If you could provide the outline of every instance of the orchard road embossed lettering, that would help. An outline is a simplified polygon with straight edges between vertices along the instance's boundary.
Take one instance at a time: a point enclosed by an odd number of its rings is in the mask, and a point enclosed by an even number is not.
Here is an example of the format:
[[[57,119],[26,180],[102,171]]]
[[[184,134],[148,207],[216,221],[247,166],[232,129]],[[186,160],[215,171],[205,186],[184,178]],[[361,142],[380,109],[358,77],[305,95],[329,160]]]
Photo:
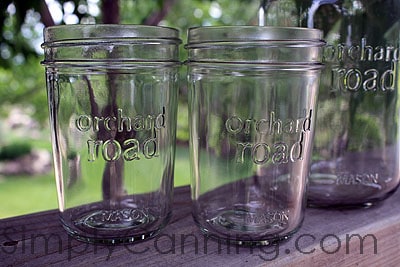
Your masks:
[[[261,138],[270,135],[276,136],[283,135],[297,135],[296,141],[290,144],[280,141],[270,144],[263,142],[246,142],[236,141],[236,163],[245,163],[246,157],[250,157],[254,164],[261,165],[271,162],[274,164],[280,164],[302,160],[304,151],[306,137],[311,128],[313,113],[311,108],[308,112],[304,109],[304,117],[296,119],[288,119],[284,120],[277,118],[275,112],[271,111],[268,118],[258,119],[244,119],[237,116],[233,116],[227,119],[225,123],[225,128],[230,135],[238,138],[239,135],[250,135],[255,132]]]
[[[98,139],[95,140],[91,139],[87,140],[88,161],[92,162],[96,160],[100,157],[107,161],[114,161],[118,160],[122,157],[125,161],[139,160],[144,156],[147,160],[159,156],[160,138],[161,130],[166,127],[165,107],[163,107],[162,112],[156,115],[136,115],[130,117],[124,114],[123,109],[118,109],[116,116],[99,117],[90,115],[83,114],[78,116],[75,121],[76,128],[81,132],[85,132],[98,133],[102,131],[111,132],[144,132],[148,133],[148,137],[141,141],[135,138],[129,138],[125,140],[107,139],[108,140]]]
[[[362,38],[359,44],[347,45],[341,44],[335,45],[327,45],[324,50],[324,63],[335,63],[345,62],[344,67],[338,65],[331,68],[332,86],[332,91],[353,92],[361,91],[370,92],[382,91],[382,92],[395,90],[397,77],[397,63],[400,57],[400,53],[399,48],[391,45],[383,46],[374,46],[369,45],[366,38]],[[382,67],[378,68],[371,68],[371,63],[377,64],[379,62]]]

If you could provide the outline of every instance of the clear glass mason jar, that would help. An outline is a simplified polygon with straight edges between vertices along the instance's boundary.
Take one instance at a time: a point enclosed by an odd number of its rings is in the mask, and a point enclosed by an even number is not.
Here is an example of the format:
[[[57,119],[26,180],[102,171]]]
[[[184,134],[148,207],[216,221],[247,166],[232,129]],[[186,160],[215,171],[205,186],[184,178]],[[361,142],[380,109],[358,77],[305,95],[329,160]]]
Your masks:
[[[400,82],[398,70],[400,50],[400,1],[383,0],[377,1],[358,0],[296,1],[281,0],[277,1],[265,1],[264,21],[266,25],[297,26],[316,28],[324,30],[324,38],[327,42],[323,60],[326,66],[321,77],[314,150],[309,185],[308,199],[311,206],[328,207],[368,207],[388,197],[397,189],[400,179],[400,139],[398,127],[399,121],[399,100],[398,91]]]
[[[265,245],[277,240],[286,239],[300,227],[304,214],[306,179],[308,175],[314,128],[314,123],[323,45],[321,31],[309,29],[241,26],[193,28],[189,30],[187,47],[188,51],[189,119],[192,203],[194,220],[205,235],[224,241],[247,245]]]
[[[178,47],[181,42],[176,29],[134,25],[70,25],[45,28],[44,33],[44,49],[48,97],[56,180],[61,221],[68,233],[80,240],[89,242],[116,243],[132,242],[150,237],[158,233],[167,223],[171,215],[173,192],[173,183],[177,103],[178,85],[177,87],[179,61],[178,56]]]

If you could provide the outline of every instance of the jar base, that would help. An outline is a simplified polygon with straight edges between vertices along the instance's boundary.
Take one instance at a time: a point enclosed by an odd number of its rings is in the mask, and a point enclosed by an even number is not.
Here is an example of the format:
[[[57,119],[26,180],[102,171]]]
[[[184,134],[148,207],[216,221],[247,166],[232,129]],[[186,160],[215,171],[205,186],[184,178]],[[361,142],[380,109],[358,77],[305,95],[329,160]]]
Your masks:
[[[338,210],[343,209],[341,210],[348,209],[368,209],[377,206],[379,206],[383,200],[381,201],[357,203],[331,203],[321,202],[323,203],[315,202],[311,202],[307,204],[307,207],[311,208],[330,209],[336,209]]]
[[[262,218],[258,218],[256,213],[243,210],[235,210],[226,210],[219,212],[216,216],[201,222],[194,216],[194,220],[204,235],[220,242],[227,244],[234,244],[244,246],[264,246],[274,244],[281,241],[289,239],[293,233],[295,233],[300,226],[288,233],[286,225],[281,222],[267,223],[267,219],[265,217],[262,223]]]
[[[397,189],[398,185],[387,184],[383,183],[361,182],[361,180],[350,180],[345,183],[341,183],[340,177],[338,175],[329,173],[314,173],[310,175],[307,202],[307,206],[313,208],[338,209],[347,209],[370,208],[379,205],[384,200],[391,196]],[[388,181],[397,181],[397,179],[391,179]],[[388,191],[389,188],[393,188],[392,189]]]
[[[198,226],[203,235],[216,241],[219,243],[230,245],[230,244],[235,245],[248,247],[261,246],[268,246],[283,242],[291,238],[292,235],[296,232],[297,232],[297,229],[294,231],[288,234],[281,236],[272,238],[270,237],[263,239],[257,239],[251,240],[239,238],[241,237],[232,235],[223,236],[210,232],[209,229],[205,228],[198,224]]]
[[[123,244],[137,242],[145,240],[155,236],[166,226],[170,219],[171,213],[164,218],[157,218],[153,215],[138,209],[126,209],[108,211],[106,210],[98,210],[87,213],[78,217],[71,222],[67,222],[62,215],[61,219],[62,225],[69,235],[76,239],[87,243],[106,244]],[[119,217],[122,213],[126,217]]]

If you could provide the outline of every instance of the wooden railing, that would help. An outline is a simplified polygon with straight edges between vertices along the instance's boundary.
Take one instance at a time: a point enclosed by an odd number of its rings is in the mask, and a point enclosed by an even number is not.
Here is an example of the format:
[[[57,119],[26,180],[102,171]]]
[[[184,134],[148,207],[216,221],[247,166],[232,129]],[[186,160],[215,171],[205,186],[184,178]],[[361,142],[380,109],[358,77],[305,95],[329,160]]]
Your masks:
[[[382,266],[400,266],[400,192],[396,193],[378,206],[367,209],[337,210],[307,209],[304,223],[300,230],[287,241],[274,246],[256,247],[242,247],[231,244],[221,243],[207,238],[202,235],[191,217],[190,195],[189,186],[175,188],[174,212],[171,222],[158,236],[140,243],[112,246],[95,245],[79,242],[68,236],[60,224],[58,218],[58,211],[54,210],[0,220],[0,266],[47,266],[51,265],[66,266],[222,266]]]

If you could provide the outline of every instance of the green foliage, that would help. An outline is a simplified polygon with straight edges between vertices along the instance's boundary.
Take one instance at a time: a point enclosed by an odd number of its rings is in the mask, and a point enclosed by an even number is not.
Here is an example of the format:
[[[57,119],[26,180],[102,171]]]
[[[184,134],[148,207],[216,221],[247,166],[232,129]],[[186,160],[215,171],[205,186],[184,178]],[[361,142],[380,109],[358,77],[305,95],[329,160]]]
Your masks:
[[[249,25],[257,23],[257,14],[260,2],[259,0],[220,0],[214,1],[210,0],[170,1],[143,1],[137,0],[135,1],[120,1],[121,24],[131,23],[136,24],[142,24],[148,22],[149,18],[157,16],[157,12],[168,11],[160,21],[159,25],[176,28],[180,30],[180,36],[183,42],[186,43],[187,37],[187,32],[190,27],[203,26],[242,25]],[[181,68],[180,82],[181,83],[178,113],[177,139],[182,142],[187,142],[189,138],[188,125],[188,116],[186,78],[186,67]],[[180,48],[180,57],[183,62],[187,57],[187,52],[183,45]]]
[[[179,29],[183,43],[186,43],[187,37],[187,30],[192,27],[205,26],[239,25],[251,25],[257,23],[257,14],[260,1],[258,0],[238,0],[234,1],[230,0],[220,0],[216,1],[204,0],[192,0],[190,1],[175,1],[175,4],[171,7],[170,11],[160,23],[162,25],[172,27]],[[182,60],[185,60],[187,56],[186,50],[181,45],[180,55]]]
[[[39,64],[43,57],[39,45],[43,41],[42,32],[43,26],[52,26],[54,22],[49,13],[45,1],[41,0],[20,1],[18,0],[1,0],[0,5],[0,88],[0,114],[7,114],[9,105],[29,106],[35,108],[34,116],[40,123],[45,124],[48,120],[47,101],[45,85],[45,77],[44,68]],[[61,8],[66,3],[73,4],[75,8],[72,14],[81,20],[90,16],[87,0],[57,0]],[[62,11],[65,15],[67,11],[63,7]]]
[[[34,21],[39,22],[40,17],[38,14],[34,14],[34,10],[38,10],[40,7],[40,0],[28,1],[22,1],[2,0],[0,3],[0,22],[1,28],[0,43],[1,50],[0,58],[1,56],[0,64],[1,66],[10,67],[15,63],[15,59],[21,61],[21,58],[27,57],[36,54],[29,38],[24,37],[23,32],[28,36],[28,26],[25,22],[27,15]],[[10,4],[14,5],[15,9],[12,15],[6,11]],[[31,35],[30,37],[35,37]]]
[[[120,1],[120,18],[121,24],[144,24],[147,17],[148,17],[154,12],[159,11],[162,7],[162,1],[156,1],[152,0],[148,1],[141,1],[135,0],[133,1]]]
[[[3,218],[57,208],[57,202],[56,187],[53,172],[46,175],[41,175],[33,177],[20,176],[6,177],[1,177],[0,182],[0,203],[7,203],[7,205],[0,205],[0,219]],[[187,163],[188,155],[188,151],[187,147],[182,147],[178,146],[176,152],[174,186],[178,186],[187,185],[189,182],[189,172]],[[91,184],[87,185],[97,189],[98,184],[90,180]],[[101,176],[102,169],[98,169],[98,173],[94,176]],[[27,188],[29,189],[29,193],[27,195]]]
[[[182,100],[178,107],[177,122],[177,129],[176,136],[177,140],[181,141],[182,142],[187,142],[189,141],[188,120],[188,107],[187,107]]]
[[[3,218],[21,215],[35,212],[57,208],[57,197],[55,188],[54,175],[51,174],[50,174],[33,177],[20,176],[5,177],[1,179],[0,194],[0,201],[3,203],[7,203],[7,205],[0,205],[0,218]]]
[[[31,106],[33,107],[35,111],[33,115],[38,121],[43,123],[47,121],[48,116],[44,69],[40,64],[40,59],[35,56],[29,56],[24,63],[18,64],[13,64],[8,68],[0,67],[0,104],[3,109],[1,113],[5,113],[10,105]]]
[[[37,41],[43,39],[37,29],[41,22],[48,26],[49,21],[45,14],[42,0],[20,1],[5,0],[0,2],[0,22],[4,22],[1,27],[0,46],[2,50],[0,57],[0,103],[1,107],[0,114],[6,113],[5,107],[12,105],[33,106],[35,119],[42,123],[46,123],[48,115],[44,68],[40,65],[40,61],[43,57],[37,47]],[[186,42],[186,34],[189,27],[205,25],[253,24],[255,20],[259,3],[259,0],[243,0],[239,1],[223,0],[214,1],[210,0],[171,1],[167,0],[154,0],[148,1],[135,0],[131,1],[119,1],[120,19],[120,24],[141,24],[159,21],[158,25],[180,28],[182,41]],[[75,7],[73,14],[83,21],[89,16],[88,1],[84,0],[58,0],[61,6],[67,2],[73,2]],[[184,106],[179,110],[186,111],[186,100],[185,71],[183,67],[181,78],[181,87],[180,106]],[[180,122],[178,137],[186,140],[188,135],[186,122]],[[185,60],[186,50],[181,46],[181,59]],[[7,9],[12,2],[16,12],[10,13]],[[102,14],[92,20],[100,24]],[[180,114],[180,118],[185,119],[186,114]],[[101,9],[101,0],[98,4]]]
[[[32,148],[31,144],[27,142],[15,142],[10,144],[2,146],[0,149],[0,161],[3,160],[12,160],[28,154],[31,152]]]
[[[380,146],[383,141],[383,138],[380,129],[379,122],[375,118],[364,115],[356,114],[354,118],[353,127],[351,127],[349,136],[353,138],[349,139],[348,149],[351,151],[367,151],[372,148]]]

